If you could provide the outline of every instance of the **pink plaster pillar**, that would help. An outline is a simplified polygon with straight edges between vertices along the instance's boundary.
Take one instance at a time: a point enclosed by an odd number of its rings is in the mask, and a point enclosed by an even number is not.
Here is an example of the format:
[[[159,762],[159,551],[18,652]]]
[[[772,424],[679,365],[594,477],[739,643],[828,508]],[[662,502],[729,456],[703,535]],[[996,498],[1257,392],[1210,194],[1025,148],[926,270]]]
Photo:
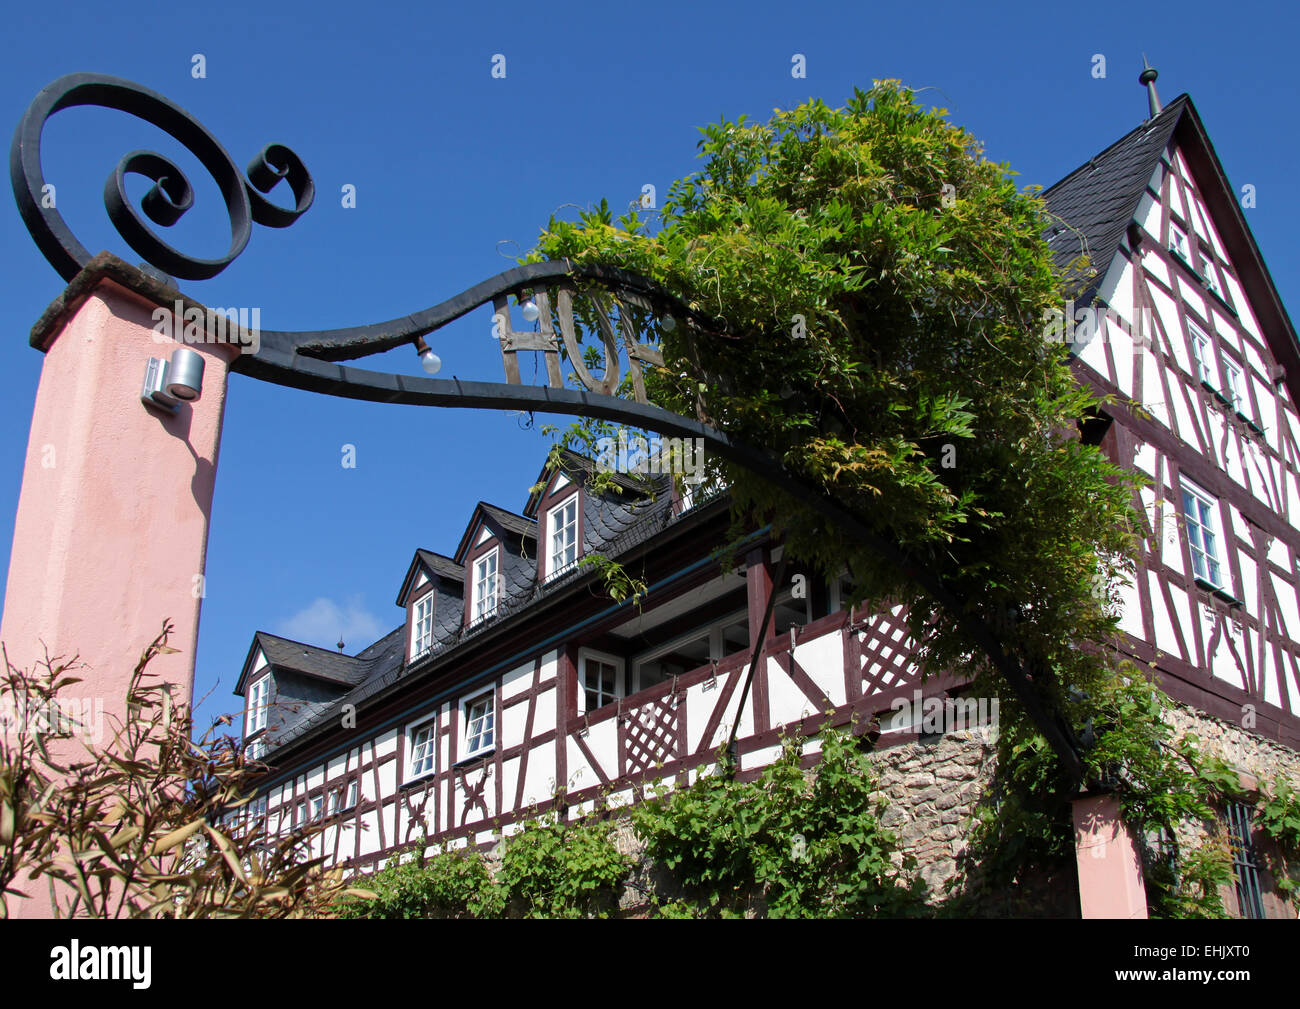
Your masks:
[[[1146,897],[1139,853],[1131,829],[1121,818],[1119,802],[1112,794],[1080,796],[1072,801],[1081,913],[1083,919],[1110,918],[1144,919],[1148,917]]]
[[[155,657],[149,669],[173,684],[172,697],[185,704],[191,700],[208,530],[229,363],[239,350],[232,344],[188,344],[206,359],[201,397],[172,416],[145,407],[140,398],[148,358],[169,358],[178,345],[155,330],[155,309],[173,307],[177,293],[109,255],[101,254],[78,275],[33,329],[32,344],[46,353],[33,414],[16,520],[0,635],[11,664],[29,669],[44,656],[80,656],[82,681],[68,692],[84,712],[123,715],[125,689],[139,656],[169,619],[175,626],[168,644],[180,651]],[[41,895],[10,909],[19,917],[49,917],[47,888],[19,881],[20,888]],[[92,740],[99,718],[88,726]]]

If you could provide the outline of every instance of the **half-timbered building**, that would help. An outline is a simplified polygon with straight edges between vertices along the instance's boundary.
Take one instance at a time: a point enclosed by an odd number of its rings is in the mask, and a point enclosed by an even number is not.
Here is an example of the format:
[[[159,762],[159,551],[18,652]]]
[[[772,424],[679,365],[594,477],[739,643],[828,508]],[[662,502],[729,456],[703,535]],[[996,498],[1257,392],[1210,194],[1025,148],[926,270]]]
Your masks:
[[[461,534],[415,550],[395,596],[404,619],[389,635],[351,656],[258,632],[235,690],[244,698],[247,745],[271,766],[253,808],[276,828],[324,819],[317,853],[364,870],[414,843],[492,844],[522,819],[552,809],[566,816],[634,801],[650,781],[686,782],[735,733],[741,774],[753,775],[778,752],[782,732],[814,734],[824,722],[885,716],[881,746],[913,744],[931,728],[891,716],[922,687],[899,614],[845,609],[840,584],[824,584],[791,567],[781,585],[772,584],[779,548],[758,528],[737,555],[717,557],[730,525],[726,494],[682,496],[671,480],[595,482],[593,461],[565,453],[559,470],[545,471],[519,512],[480,502]],[[1186,724],[1254,776],[1300,775],[1300,414],[1300,343],[1192,101],[1184,95],[1161,109],[1151,82],[1151,116],[1044,193],[1053,220],[1046,237],[1063,267],[1073,264],[1078,292],[1044,336],[1071,341],[1078,381],[1115,398],[1081,432],[1149,481],[1133,502],[1145,523],[1137,579],[1124,587],[1121,653],[1155,670]],[[616,560],[645,583],[644,598],[616,603],[605,592],[595,554]],[[1234,909],[1242,915],[1279,914],[1284,905],[1242,870]],[[772,594],[776,604],[751,692],[741,710],[742,683]],[[961,829],[946,815],[937,843],[950,861],[961,848]],[[924,682],[924,695],[960,698],[962,684],[940,676]],[[1246,853],[1252,829],[1237,810],[1231,823]],[[977,723],[983,713],[957,702],[947,710]]]

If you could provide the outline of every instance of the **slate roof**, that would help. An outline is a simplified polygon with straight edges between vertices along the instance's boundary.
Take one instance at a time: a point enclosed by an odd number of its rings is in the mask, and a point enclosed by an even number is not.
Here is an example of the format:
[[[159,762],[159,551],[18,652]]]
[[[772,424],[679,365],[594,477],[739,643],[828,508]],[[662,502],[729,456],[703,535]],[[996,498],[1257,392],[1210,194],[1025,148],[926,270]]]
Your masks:
[[[506,531],[530,538],[536,538],[536,522],[529,519],[493,505],[480,501],[479,506],[487,514],[496,520]]]
[[[258,643],[269,664],[275,667],[315,678],[350,686],[363,681],[367,674],[367,661],[337,652],[259,631],[257,635]],[[382,644],[382,640],[369,647],[374,648]]]
[[[1063,268],[1082,253],[1088,254],[1094,273],[1073,275],[1085,285],[1075,301],[1086,304],[1095,292],[1124,236],[1161,156],[1190,100],[1185,93],[1166,105],[1157,116],[1145,122],[1043,192],[1042,196],[1054,218],[1045,235],[1058,267]]]
[[[451,581],[463,582],[465,572],[463,567],[450,558],[432,551],[418,548],[417,553],[423,563],[436,574]]]
[[[562,448],[560,452],[561,464],[558,470],[569,475],[582,474],[589,477],[599,471],[596,461],[567,448]],[[647,486],[636,477],[618,472],[611,472],[606,474],[617,485],[633,496],[642,497],[646,495]],[[522,514],[529,518],[535,518],[542,498],[541,489],[531,492]],[[539,485],[549,481],[551,474],[544,463],[535,483]]]

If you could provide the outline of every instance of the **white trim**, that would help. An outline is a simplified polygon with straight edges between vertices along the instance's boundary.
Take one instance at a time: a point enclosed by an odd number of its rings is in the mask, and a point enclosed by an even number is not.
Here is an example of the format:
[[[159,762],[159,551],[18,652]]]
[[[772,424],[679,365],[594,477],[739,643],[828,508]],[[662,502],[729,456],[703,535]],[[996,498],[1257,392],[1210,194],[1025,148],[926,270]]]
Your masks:
[[[405,731],[405,765],[403,769],[403,782],[409,782],[432,774],[435,768],[437,739],[436,732],[436,716],[429,716],[408,724]],[[424,750],[420,755],[420,761],[427,765],[418,771],[416,768],[417,736],[427,731],[428,736]]]
[[[431,590],[417,600],[412,609],[412,626],[410,655],[411,661],[428,651],[432,645],[435,591]],[[420,613],[422,609],[427,610],[424,614]]]
[[[1224,378],[1223,394],[1229,399],[1234,410],[1244,415],[1247,411],[1247,404],[1242,387],[1244,380],[1244,371],[1238,364],[1224,356],[1221,362]]]
[[[247,703],[245,737],[250,736],[266,728],[269,705],[269,692],[270,674],[269,672],[250,682],[246,695]]]
[[[1217,378],[1212,369],[1214,358],[1213,342],[1209,334],[1188,316],[1187,320],[1189,344],[1193,361],[1197,367],[1196,376],[1199,380],[1208,382],[1217,386]]]
[[[1190,264],[1190,254],[1187,233],[1177,224],[1171,220],[1169,226],[1169,241],[1168,246],[1170,251]]]
[[[499,729],[496,705],[496,692],[494,687],[490,690],[475,694],[462,700],[460,706],[465,751],[458,759],[469,759],[494,750],[496,746],[497,734]],[[480,726],[479,732],[480,738],[487,737],[476,747],[471,747],[471,713],[473,708],[483,701],[489,702],[489,708],[485,714],[486,724]]]
[[[546,519],[546,578],[552,578],[572,568],[578,561],[580,546],[578,541],[579,521],[579,502],[580,492],[575,492],[547,511]],[[556,531],[571,530],[571,535],[563,545],[557,548]],[[560,513],[572,507],[572,519],[557,527],[557,517]],[[572,558],[561,561],[561,556],[571,551]]]
[[[1226,583],[1224,579],[1224,559],[1220,556],[1221,528],[1221,519],[1218,500],[1185,478],[1180,476],[1181,500],[1179,504],[1192,562],[1194,576],[1226,592]],[[1199,508],[1189,508],[1189,504],[1198,504]],[[1202,562],[1198,570],[1198,558]]]
[[[473,561],[471,576],[472,581],[471,592],[471,624],[494,615],[500,608],[501,558],[501,550],[499,545]],[[482,606],[484,599],[480,594],[480,589],[487,581],[488,577],[492,578],[491,604],[490,608]],[[480,565],[485,565],[489,558],[493,560],[492,574],[480,579]]]
[[[578,662],[578,697],[580,714],[593,711],[628,695],[625,665],[624,660],[614,655],[587,648],[580,648]],[[588,659],[611,667],[615,670],[614,691],[612,697],[593,707],[589,707],[587,701],[586,671]],[[604,694],[603,688],[597,688],[597,694]]]

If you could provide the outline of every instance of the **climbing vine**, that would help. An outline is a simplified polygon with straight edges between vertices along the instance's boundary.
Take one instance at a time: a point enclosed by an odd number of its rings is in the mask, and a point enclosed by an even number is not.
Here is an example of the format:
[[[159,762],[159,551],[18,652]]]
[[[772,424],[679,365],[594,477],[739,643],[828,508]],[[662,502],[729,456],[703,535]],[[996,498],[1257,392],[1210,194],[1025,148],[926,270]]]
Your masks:
[[[655,797],[631,809],[632,823],[646,844],[646,854],[673,874],[682,886],[683,896],[660,905],[660,913],[673,917],[732,917],[758,913],[772,917],[893,917],[924,912],[923,892],[912,873],[914,865],[898,853],[898,839],[878,819],[886,801],[877,789],[878,778],[859,740],[845,731],[827,730],[820,735],[821,757],[812,773],[802,769],[802,740],[787,740],[779,757],[752,782],[739,782],[723,770],[701,776],[693,785]]]

